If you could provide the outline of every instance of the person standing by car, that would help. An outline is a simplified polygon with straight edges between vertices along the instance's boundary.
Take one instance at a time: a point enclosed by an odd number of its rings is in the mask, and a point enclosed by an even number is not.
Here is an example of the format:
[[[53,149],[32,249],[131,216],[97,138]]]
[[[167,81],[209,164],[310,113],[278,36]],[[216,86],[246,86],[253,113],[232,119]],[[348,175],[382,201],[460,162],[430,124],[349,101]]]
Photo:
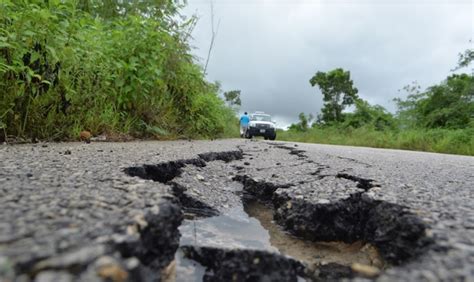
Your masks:
[[[250,119],[247,112],[245,112],[240,118],[240,133],[241,137],[245,137],[245,135],[249,125]]]

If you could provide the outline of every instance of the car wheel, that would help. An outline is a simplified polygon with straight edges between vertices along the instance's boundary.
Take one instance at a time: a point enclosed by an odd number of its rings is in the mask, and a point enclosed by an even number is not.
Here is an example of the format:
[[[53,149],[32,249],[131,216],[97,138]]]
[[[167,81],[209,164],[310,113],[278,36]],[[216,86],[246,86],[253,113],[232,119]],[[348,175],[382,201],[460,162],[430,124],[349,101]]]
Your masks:
[[[264,140],[268,140],[270,138],[265,136],[264,139]]]
[[[272,136],[269,138],[269,139],[273,141],[276,139],[276,135]]]

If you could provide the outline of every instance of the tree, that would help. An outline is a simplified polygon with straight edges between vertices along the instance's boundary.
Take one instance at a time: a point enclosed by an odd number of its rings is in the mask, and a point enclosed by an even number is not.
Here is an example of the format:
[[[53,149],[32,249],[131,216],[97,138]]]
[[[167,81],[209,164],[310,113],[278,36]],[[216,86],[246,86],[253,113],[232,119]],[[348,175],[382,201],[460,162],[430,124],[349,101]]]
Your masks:
[[[302,112],[299,115],[299,120],[300,120],[299,124],[302,130],[305,131],[309,128],[311,123],[314,118],[312,114],[306,115]]]
[[[468,127],[470,123],[474,118],[474,78],[466,74],[449,76],[444,83],[430,87],[428,90],[426,98],[420,101],[419,106],[419,110],[423,117],[422,121],[424,126],[430,128],[463,128]]]
[[[295,124],[291,124],[289,128],[290,130],[303,131],[307,131],[310,126],[312,121],[313,121],[314,117],[312,114],[307,115],[303,112],[301,112],[298,117],[299,118],[299,122]]]
[[[237,107],[237,108],[241,106],[241,100],[240,96],[241,92],[240,90],[231,90],[223,93],[225,100],[229,106],[233,108]]]
[[[407,96],[405,100],[398,98],[394,98],[393,100],[397,106],[397,110],[396,114],[397,118],[400,122],[401,128],[414,128],[420,126],[420,122],[422,118],[420,113],[418,110],[418,104],[419,100],[423,98],[427,94],[422,92],[421,91],[421,87],[416,80],[410,84],[405,86],[398,91],[402,93],[405,92]]]
[[[459,54],[458,65],[455,69],[456,70],[461,69],[459,68],[467,67],[473,60],[474,62],[474,49],[468,49],[463,52]]]
[[[313,86],[318,85],[323,95],[324,105],[322,112],[322,118],[325,123],[342,122],[344,118],[342,112],[347,105],[352,105],[357,98],[358,89],[353,86],[353,82],[350,78],[350,71],[344,71],[341,67],[328,72],[317,72],[310,80],[310,84]]]
[[[369,126],[378,131],[382,131],[388,129],[394,129],[396,124],[396,123],[392,115],[386,109],[379,105],[371,105],[366,101],[362,99],[357,99],[355,102],[356,110],[352,113],[345,114],[345,118],[344,125],[347,127],[359,128],[365,126]]]
[[[474,123],[474,77],[466,74],[454,75],[449,76],[442,84],[431,86],[425,92],[420,92],[416,89],[405,87],[409,91],[413,91],[407,96],[406,100],[394,99],[398,107],[397,113],[401,122],[408,127],[441,128],[453,128],[451,129],[471,127]]]

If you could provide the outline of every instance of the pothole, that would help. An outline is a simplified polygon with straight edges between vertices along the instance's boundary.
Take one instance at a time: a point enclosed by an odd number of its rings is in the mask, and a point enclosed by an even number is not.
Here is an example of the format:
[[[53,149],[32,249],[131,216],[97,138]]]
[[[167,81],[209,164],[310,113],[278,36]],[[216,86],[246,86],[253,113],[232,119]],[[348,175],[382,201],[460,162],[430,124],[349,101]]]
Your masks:
[[[242,206],[232,208],[226,215],[221,215],[203,218],[185,219],[179,228],[181,234],[180,243],[180,249],[176,254],[175,258],[177,263],[176,276],[176,281],[203,281],[204,276],[209,277],[215,272],[220,274],[219,278],[224,279],[228,273],[224,273],[220,265],[213,261],[218,259],[207,255],[212,249],[216,252],[236,252],[235,259],[242,258],[244,250],[258,250],[277,254],[278,250],[271,245],[269,232],[263,228],[258,220],[247,215]],[[201,249],[208,250],[207,252],[201,253]],[[234,270],[232,271],[242,271],[242,269]],[[199,257],[196,253],[200,253]]]
[[[297,277],[310,279],[352,277],[356,274],[353,270],[354,265],[360,265],[374,271],[373,276],[386,266],[376,248],[371,245],[359,241],[351,244],[340,242],[314,242],[295,237],[286,232],[273,221],[273,209],[255,199],[245,197],[242,206],[233,208],[228,214],[205,218],[197,218],[193,220],[185,220],[179,228],[181,234],[180,245],[180,251],[176,253],[177,268],[176,273],[177,280],[188,281],[201,281],[205,277],[204,281],[221,281],[229,278],[232,273],[240,277],[257,275],[251,271],[263,271],[260,277],[272,277],[278,280],[290,280]],[[283,264],[294,268],[280,274],[278,269]],[[265,264],[258,265],[260,259],[265,259]],[[243,263],[253,257],[254,261],[250,260],[250,265]],[[222,256],[221,260],[227,261],[221,261],[215,256]],[[285,275],[294,274],[293,278]]]
[[[263,228],[267,230],[270,236],[270,244],[275,247],[283,254],[288,255],[308,265],[309,268],[314,269],[319,265],[324,265],[330,263],[335,263],[343,265],[350,266],[355,263],[359,263],[365,265],[373,266],[379,269],[383,269],[385,264],[377,249],[372,245],[359,241],[350,244],[342,242],[314,242],[300,239],[282,230],[281,226],[277,225],[273,220],[273,209],[254,199],[249,199],[244,202],[245,211],[251,218],[255,218],[259,221]]]
[[[361,241],[370,243],[377,247],[385,261],[391,264],[399,265],[418,256],[425,251],[427,246],[434,240],[426,234],[426,225],[415,215],[410,212],[406,207],[391,203],[372,199],[363,193],[352,194],[347,199],[339,200],[333,202],[315,203],[290,197],[283,191],[273,198],[273,203],[276,209],[275,220],[288,231],[296,236],[313,241],[331,241],[335,240],[350,243]]]
[[[364,193],[376,185],[373,180],[341,173],[331,177],[342,178],[356,182],[360,192],[351,195],[345,200],[309,202],[302,197],[296,198],[286,195],[299,184],[276,184],[254,179],[243,174],[232,178],[228,177],[228,181],[242,183],[243,191],[233,191],[235,198],[243,195],[242,202],[220,214],[216,209],[187,194],[187,188],[179,184],[189,173],[183,174],[183,168],[188,165],[200,167],[199,172],[211,175],[216,172],[205,163],[217,160],[227,163],[244,157],[240,151],[231,153],[212,153],[200,155],[195,159],[170,162],[153,166],[132,167],[126,170],[127,174],[164,183],[170,186],[187,218],[179,227],[180,238],[179,249],[175,254],[174,278],[178,281],[266,280],[275,281],[294,281],[305,276],[311,280],[350,278],[357,276],[375,277],[390,264],[397,265],[420,254],[429,242],[425,235],[425,226],[416,216],[408,212],[405,207],[368,198]],[[221,168],[223,172],[233,167],[223,163]],[[297,154],[304,154],[296,149],[286,148]],[[183,176],[178,180],[174,179],[179,176]],[[208,203],[206,198],[200,199]]]

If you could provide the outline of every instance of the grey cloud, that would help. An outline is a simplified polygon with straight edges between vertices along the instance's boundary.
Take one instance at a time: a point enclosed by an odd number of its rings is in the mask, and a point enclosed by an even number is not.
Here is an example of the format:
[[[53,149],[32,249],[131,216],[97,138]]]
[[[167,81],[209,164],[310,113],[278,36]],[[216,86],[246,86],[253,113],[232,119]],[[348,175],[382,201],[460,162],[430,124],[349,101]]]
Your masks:
[[[221,81],[224,90],[242,89],[242,110],[262,110],[273,114],[284,123],[296,120],[299,112],[317,113],[323,104],[319,90],[310,86],[309,79],[318,70],[325,71],[338,67],[350,70],[354,81],[360,92],[361,97],[372,103],[380,104],[393,111],[392,98],[402,95],[397,90],[415,80],[425,87],[439,82],[447,76],[457,61],[457,54],[470,46],[468,40],[474,37],[472,1],[438,1],[434,0],[414,1],[366,1],[252,0],[215,0],[215,20],[220,19],[220,26],[208,70],[208,79]],[[193,34],[196,55],[204,60],[210,40],[210,14],[209,1],[190,1],[184,13],[189,15],[195,13],[201,17]]]

